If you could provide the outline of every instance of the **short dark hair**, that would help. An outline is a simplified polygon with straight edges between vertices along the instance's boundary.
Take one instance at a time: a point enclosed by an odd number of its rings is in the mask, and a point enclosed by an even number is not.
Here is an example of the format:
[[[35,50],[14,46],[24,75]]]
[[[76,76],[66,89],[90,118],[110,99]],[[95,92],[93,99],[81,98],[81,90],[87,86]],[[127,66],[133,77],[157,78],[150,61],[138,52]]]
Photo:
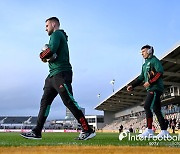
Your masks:
[[[152,46],[148,45],[144,45],[141,49],[141,50],[145,49],[145,48],[153,50],[152,51],[152,55],[154,52],[154,48]]]
[[[58,25],[59,26],[60,26],[60,22],[58,18],[56,17],[51,17],[47,19],[46,18],[46,23],[48,20],[56,22]]]

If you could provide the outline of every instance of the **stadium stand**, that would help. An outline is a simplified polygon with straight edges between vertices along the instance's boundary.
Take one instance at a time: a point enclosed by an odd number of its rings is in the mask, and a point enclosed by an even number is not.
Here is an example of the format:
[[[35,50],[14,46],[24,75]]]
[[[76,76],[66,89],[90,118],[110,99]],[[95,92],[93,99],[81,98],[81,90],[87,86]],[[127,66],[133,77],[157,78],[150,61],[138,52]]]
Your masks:
[[[27,116],[23,116],[17,117],[19,116],[15,117],[17,116],[0,116],[0,129],[29,129],[33,127],[34,127],[35,123],[36,125],[37,117]]]
[[[124,116],[121,117],[117,120],[112,121],[112,123],[106,125],[103,129],[105,131],[109,130],[114,131],[120,130],[119,129],[122,124],[123,125],[123,129],[127,131],[131,127],[133,128],[134,132],[139,132],[139,130],[143,131],[146,127],[146,125],[145,112],[139,112],[132,115],[132,114]],[[178,128],[180,121],[180,115],[179,110],[180,112],[180,107],[178,106],[173,107],[177,109],[174,110],[175,111],[177,112],[172,112],[173,110],[166,110],[165,118],[167,119],[170,124],[170,119],[176,119],[176,122],[175,129],[178,130]],[[153,125],[155,130],[159,130],[160,129],[159,124],[155,115],[153,117]],[[171,129],[171,125],[168,125],[168,129],[170,130]],[[170,111],[171,113],[169,114]],[[163,106],[162,108],[164,108]]]
[[[3,121],[8,117],[0,117],[0,124],[5,122]]]
[[[4,121],[3,125],[4,124],[21,124],[25,122],[23,121],[26,121],[28,117],[7,117]]]

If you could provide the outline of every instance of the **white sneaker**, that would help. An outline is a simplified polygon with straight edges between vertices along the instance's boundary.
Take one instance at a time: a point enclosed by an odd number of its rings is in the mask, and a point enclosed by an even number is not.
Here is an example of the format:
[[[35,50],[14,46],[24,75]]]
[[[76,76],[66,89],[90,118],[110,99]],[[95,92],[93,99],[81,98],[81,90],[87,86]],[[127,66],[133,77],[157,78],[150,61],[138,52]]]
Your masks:
[[[167,130],[161,130],[161,132],[155,137],[158,138],[172,138]]]
[[[80,133],[78,138],[74,138],[77,140],[87,140],[92,138],[96,136],[95,130],[94,132],[93,130],[88,132],[83,132],[83,131]]]
[[[154,131],[151,129],[146,128],[144,132],[143,133],[138,135],[138,137],[143,138],[152,138],[154,135]]]

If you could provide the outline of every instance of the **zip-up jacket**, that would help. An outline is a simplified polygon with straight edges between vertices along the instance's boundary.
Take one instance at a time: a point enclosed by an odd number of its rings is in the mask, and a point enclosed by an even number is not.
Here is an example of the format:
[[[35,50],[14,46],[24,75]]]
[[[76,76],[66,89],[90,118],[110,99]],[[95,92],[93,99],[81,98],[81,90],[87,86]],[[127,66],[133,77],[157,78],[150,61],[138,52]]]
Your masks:
[[[57,55],[57,57],[55,61],[51,62],[49,62],[49,72],[50,72],[49,76],[53,76],[59,73],[60,72],[64,71],[68,71],[72,70],[72,67],[69,60],[69,51],[67,41],[67,39],[65,35],[62,30],[57,30],[51,34],[50,37],[49,43],[49,47],[52,53],[56,53]]]
[[[146,83],[144,82],[149,82],[150,86],[145,89],[148,91],[156,91],[163,92],[164,88],[162,77],[163,73],[163,68],[161,63],[159,59],[158,59],[154,56],[149,57],[151,58],[146,59],[144,64],[142,65],[142,69],[141,73],[138,77],[132,84],[132,86],[133,88],[139,85],[143,82]]]

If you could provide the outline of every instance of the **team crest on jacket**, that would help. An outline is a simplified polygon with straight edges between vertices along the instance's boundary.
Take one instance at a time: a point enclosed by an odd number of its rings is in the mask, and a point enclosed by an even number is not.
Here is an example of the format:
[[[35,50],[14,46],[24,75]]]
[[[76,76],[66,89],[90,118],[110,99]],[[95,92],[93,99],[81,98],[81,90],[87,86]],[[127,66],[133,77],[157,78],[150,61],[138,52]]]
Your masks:
[[[146,66],[146,69],[150,69],[150,62],[148,62]]]

